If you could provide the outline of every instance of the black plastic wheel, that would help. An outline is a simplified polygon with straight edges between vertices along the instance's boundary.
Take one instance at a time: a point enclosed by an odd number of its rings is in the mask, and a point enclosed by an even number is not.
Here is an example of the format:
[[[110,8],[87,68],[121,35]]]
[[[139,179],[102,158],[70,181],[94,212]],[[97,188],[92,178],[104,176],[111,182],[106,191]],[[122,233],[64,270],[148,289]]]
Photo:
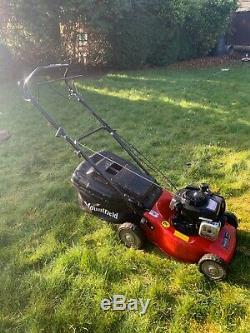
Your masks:
[[[225,211],[224,216],[226,219],[227,223],[228,223],[234,227],[236,230],[238,227],[238,219],[236,215],[230,212],[226,212]]]
[[[142,248],[144,242],[143,241],[143,236],[138,226],[132,223],[127,222],[122,224],[121,224],[118,229],[118,234],[120,239],[127,247],[131,248],[138,249]]]
[[[215,255],[211,254],[206,254],[199,260],[198,264],[200,272],[202,273],[211,280],[218,281],[223,280],[226,278],[227,274],[227,266],[223,260]]]

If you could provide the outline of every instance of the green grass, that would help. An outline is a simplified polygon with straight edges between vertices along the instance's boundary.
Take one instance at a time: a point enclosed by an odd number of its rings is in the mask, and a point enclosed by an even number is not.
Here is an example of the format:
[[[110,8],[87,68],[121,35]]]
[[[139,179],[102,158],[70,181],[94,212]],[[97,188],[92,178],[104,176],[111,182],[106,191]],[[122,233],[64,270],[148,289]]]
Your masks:
[[[223,72],[219,69],[187,70],[162,69],[110,74],[99,80],[82,80],[77,86],[83,90],[88,102],[127,139],[147,155],[181,187],[188,183],[205,181],[227,198],[228,208],[240,217],[238,250],[227,281],[219,283],[208,282],[198,271],[196,265],[187,265],[168,259],[152,246],[147,246],[144,252],[124,248],[111,227],[90,215],[84,214],[78,207],[76,195],[70,181],[71,174],[79,162],[62,140],[54,138],[53,131],[30,106],[23,102],[15,85],[10,83],[1,84],[0,90],[0,128],[8,129],[12,135],[11,139],[0,145],[0,323],[0,333],[72,332],[115,333],[186,332],[250,332],[249,294],[250,282],[250,226],[249,222],[250,206],[249,182],[250,148],[250,68],[246,66],[235,66],[228,72]],[[94,123],[71,102],[67,103],[49,89],[42,92],[41,96],[51,111],[73,134],[82,132]],[[151,298],[148,312],[143,316],[135,312],[103,312],[100,308],[100,300],[118,293],[130,297]],[[102,148],[119,150],[107,136],[97,135],[96,139],[88,140],[87,144],[96,150]],[[190,168],[185,167],[188,162],[192,163]]]

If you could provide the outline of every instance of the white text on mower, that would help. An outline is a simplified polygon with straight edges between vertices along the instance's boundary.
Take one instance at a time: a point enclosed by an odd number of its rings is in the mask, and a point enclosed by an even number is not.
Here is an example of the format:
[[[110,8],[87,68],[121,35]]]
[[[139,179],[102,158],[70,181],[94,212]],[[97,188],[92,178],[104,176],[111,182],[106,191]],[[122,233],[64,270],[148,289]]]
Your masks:
[[[131,311],[140,311],[140,314],[144,315],[146,313],[148,306],[150,302],[150,299],[146,299],[145,302],[142,298],[136,299],[127,299],[127,297],[123,295],[113,295],[112,299],[107,299],[107,298],[102,300],[100,305],[102,310],[107,311],[111,309],[114,311],[126,311],[124,310]]]

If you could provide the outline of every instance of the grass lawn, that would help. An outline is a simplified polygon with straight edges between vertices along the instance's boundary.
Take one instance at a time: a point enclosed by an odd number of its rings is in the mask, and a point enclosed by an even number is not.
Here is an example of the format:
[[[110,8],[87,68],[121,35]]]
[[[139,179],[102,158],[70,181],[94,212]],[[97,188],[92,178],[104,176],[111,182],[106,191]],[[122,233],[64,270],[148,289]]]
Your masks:
[[[79,209],[75,192],[70,182],[71,174],[80,161],[65,144],[63,140],[55,139],[53,131],[29,105],[22,101],[16,86],[10,83],[0,84],[0,128],[10,130],[12,137],[0,145],[0,332],[50,333],[57,332],[73,333],[86,332],[100,333],[201,332],[250,332],[250,309],[249,305],[250,273],[250,186],[249,182],[250,154],[250,66],[233,66],[230,71],[222,71],[218,68],[195,70],[160,69],[109,74],[98,80],[80,80],[78,86],[84,93],[88,102],[121,134],[153,160],[180,187],[190,183],[207,181],[216,190],[226,197],[229,209],[238,215],[240,222],[237,253],[231,267],[231,272],[226,282],[214,283],[207,280],[199,273],[195,265],[187,265],[168,259],[152,246],[148,245],[144,252],[124,248],[111,227]],[[61,98],[50,89],[42,89],[41,98],[51,111],[73,134],[82,132],[94,124],[76,105]],[[145,316],[135,312],[105,312],[100,309],[100,301],[115,294],[123,294],[130,298],[150,298],[151,302]],[[96,150],[102,148],[119,150],[108,137],[98,134],[95,140],[88,139],[88,144]],[[56,90],[64,91],[61,86],[57,85]]]

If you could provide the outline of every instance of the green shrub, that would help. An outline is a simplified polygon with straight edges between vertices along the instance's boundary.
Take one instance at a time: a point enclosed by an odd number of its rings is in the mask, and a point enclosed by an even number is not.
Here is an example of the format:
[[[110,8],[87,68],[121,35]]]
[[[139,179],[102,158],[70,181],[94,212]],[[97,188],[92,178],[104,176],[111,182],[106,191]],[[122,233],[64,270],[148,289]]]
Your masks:
[[[139,67],[146,64],[155,65],[165,65],[176,61],[200,56],[208,53],[214,46],[219,36],[224,33],[227,28],[231,14],[236,8],[237,0],[109,0],[105,1],[91,0],[57,0],[53,2],[46,0],[37,0],[34,8],[34,0],[11,0],[11,7],[6,5],[8,1],[4,0],[5,8],[11,8],[11,13],[0,22],[0,37],[11,49],[14,55],[19,59],[37,63],[59,60],[68,54],[66,48],[61,48],[60,24],[70,27],[76,27],[80,21],[89,33],[87,56],[89,64],[99,64],[122,68],[130,68]],[[76,42],[76,28],[72,28],[70,35],[74,44]]]
[[[214,47],[219,36],[221,36],[226,30],[230,21],[230,16],[232,11],[236,10],[236,0],[193,0],[188,2],[186,6],[184,22],[179,35],[180,39],[179,40],[180,50],[179,59],[182,60],[201,56],[206,54]]]
[[[107,57],[107,63],[113,67],[126,68],[138,67],[145,64],[165,66],[178,60],[182,60],[204,55],[208,53],[214,46],[219,36],[225,32],[229,23],[231,12],[236,9],[236,0],[192,0],[188,1],[178,0],[147,0],[145,1],[136,2],[130,7],[126,7],[126,14],[121,16],[110,24],[110,29],[107,34],[110,47]]]
[[[150,26],[146,20],[147,18],[144,14],[143,18],[136,13],[129,13],[116,23],[112,27],[112,29],[107,36],[107,38],[111,46],[108,54],[107,52],[107,59],[108,63],[114,67],[123,68],[132,68],[139,67],[145,64],[148,55],[150,51],[150,36],[151,32]]]

